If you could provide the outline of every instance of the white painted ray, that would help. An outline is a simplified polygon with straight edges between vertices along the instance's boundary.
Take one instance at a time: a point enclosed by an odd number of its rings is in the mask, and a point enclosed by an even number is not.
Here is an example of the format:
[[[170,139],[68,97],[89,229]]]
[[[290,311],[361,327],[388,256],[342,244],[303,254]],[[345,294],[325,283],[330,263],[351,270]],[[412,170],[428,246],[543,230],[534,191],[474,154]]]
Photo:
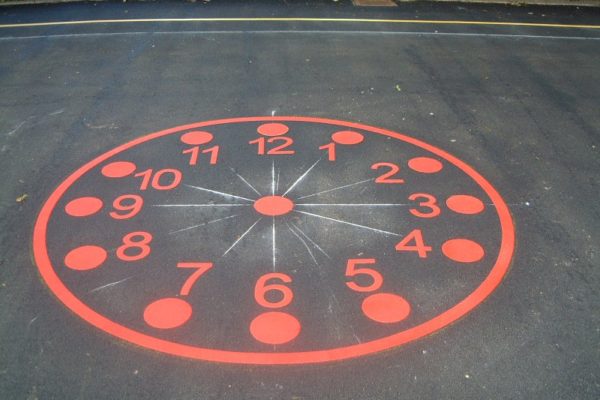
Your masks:
[[[330,192],[357,185],[367,182],[372,181],[377,178],[372,178],[368,179],[353,183],[326,190],[308,195],[299,197],[296,199],[298,200],[311,197]]]
[[[220,203],[214,203],[210,204],[163,204],[151,205],[154,207],[248,207],[252,205],[250,204]]]
[[[230,216],[213,220],[203,223],[191,226],[181,229],[175,231],[169,232],[169,235],[197,228],[203,226],[222,221],[237,217],[240,214],[238,214]]]
[[[253,202],[254,200],[244,197],[228,193],[226,193],[202,187],[185,184],[185,186],[198,190],[205,191],[211,193],[216,194],[227,197],[240,199],[248,201]]]
[[[291,225],[314,246],[322,253],[328,258],[331,259],[331,257],[314,241],[303,231],[296,225],[292,222]]]
[[[399,234],[379,229],[373,228],[366,226],[345,221],[329,217],[324,216],[303,211],[295,210],[295,212],[319,218],[352,226],[365,229],[384,234],[396,236],[401,236]]]
[[[110,287],[117,285],[126,281],[132,278],[134,276],[131,276],[127,277],[118,281],[106,284],[95,288],[89,291],[88,293],[93,293],[104,289]]]
[[[272,176],[271,187],[272,195],[276,194],[275,193],[275,174],[274,159],[272,162]]]
[[[362,207],[383,207],[404,206],[408,206],[412,204],[398,203],[297,203],[296,206],[330,206],[351,207],[355,206]]]
[[[262,194],[252,185],[242,176],[236,172],[233,168],[230,168],[233,173],[244,183],[252,190],[260,196],[262,196]]]
[[[251,225],[238,239],[226,250],[222,256],[224,256],[230,252],[249,232],[259,223],[262,218],[259,218],[256,222]]]
[[[276,232],[275,221],[275,217],[272,217],[272,255],[273,267],[273,271],[275,271],[276,265]]]
[[[282,196],[284,196],[288,193],[299,183],[304,179],[307,175],[321,160],[322,159],[319,159],[307,169],[307,171],[302,174],[287,190]]]
[[[333,313],[339,325],[340,324],[339,313],[334,313],[332,307],[332,299],[340,313],[342,309],[340,305],[338,300],[330,286],[326,285],[326,289],[329,293],[331,297],[329,304],[329,311],[332,315]],[[320,277],[323,278],[323,272],[321,266],[316,259],[313,254],[309,247],[303,239],[288,225],[288,227],[293,234],[301,241],[309,253],[311,257],[315,264],[318,268],[317,270]],[[329,258],[329,256],[297,226],[292,223],[290,224],[299,232],[318,249]],[[357,343],[361,343],[361,341],[356,334],[355,330],[351,323],[347,324],[351,332]]]
[[[310,248],[304,239],[295,232],[287,222],[286,223],[286,224],[288,228],[300,241],[304,246],[308,252],[314,262],[317,266],[319,266],[318,262],[315,257]]]

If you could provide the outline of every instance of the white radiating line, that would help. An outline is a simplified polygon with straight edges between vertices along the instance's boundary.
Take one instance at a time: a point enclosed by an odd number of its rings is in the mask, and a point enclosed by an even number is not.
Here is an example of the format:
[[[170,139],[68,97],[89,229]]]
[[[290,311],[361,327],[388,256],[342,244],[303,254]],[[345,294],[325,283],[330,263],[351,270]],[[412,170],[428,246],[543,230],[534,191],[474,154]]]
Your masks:
[[[331,259],[331,257],[315,242],[304,232],[296,225],[292,222],[291,225],[300,233],[316,248],[328,258]]]
[[[272,194],[273,196],[275,193],[275,174],[274,159],[272,162],[272,180],[271,184]]]
[[[272,220],[272,255],[273,267],[273,271],[275,271],[276,267],[276,233],[275,222],[275,218],[273,215]]]
[[[318,159],[310,168],[309,166],[308,170],[301,175],[287,190],[282,196],[284,196],[288,193],[311,171],[321,160],[322,159]]]
[[[350,207],[354,206],[369,207],[380,207],[401,206],[409,206],[412,204],[396,203],[376,203],[372,204],[366,203],[297,203],[296,206],[333,206]]]
[[[233,173],[244,183],[251,189],[260,196],[262,196],[262,194],[253,186],[243,177],[239,174],[232,168],[230,168]]]
[[[181,229],[175,231],[169,232],[169,235],[189,230],[203,226],[218,222],[232,218],[239,216],[239,214],[235,214],[237,215],[234,215],[209,221],[207,222],[195,225]]]
[[[311,216],[328,220],[360,228],[366,229],[380,233],[397,236],[401,236],[399,234],[382,230],[361,225],[349,222],[328,217],[303,211],[295,210],[295,212]]]
[[[277,193],[279,190],[279,186],[280,176],[281,168],[280,168],[277,173],[276,183],[275,190]]]
[[[312,259],[317,267],[317,272],[323,281],[323,272],[320,265],[314,256],[308,245],[306,243],[286,222],[290,230],[302,243],[305,247],[309,253]],[[318,249],[329,258],[330,258],[326,253],[303,232],[302,233],[301,229],[292,223],[291,223],[293,227],[297,230]],[[335,303],[337,308],[341,311],[342,309],[337,298],[335,294],[329,285],[326,285],[326,289],[327,289],[331,297]],[[353,336],[359,344],[361,341],[356,334],[355,330],[351,323],[347,323],[351,331]],[[335,317],[340,325],[340,320],[338,316],[341,313],[336,313]],[[331,306],[332,304],[330,299],[330,312],[332,312]]]
[[[244,197],[231,194],[213,190],[197,186],[190,185],[186,184],[185,186],[198,190],[204,191],[220,195],[227,197],[236,198],[244,200],[253,202],[255,200],[249,199]]]
[[[99,291],[103,289],[117,285],[128,280],[132,278],[134,276],[130,276],[121,280],[103,285],[95,288],[89,291],[88,293],[93,293]]]
[[[286,222],[286,224],[288,228],[301,242],[307,250],[312,259],[317,266],[319,266],[318,262],[310,249],[308,245],[302,237],[301,237],[292,229],[290,225]]]
[[[252,225],[227,249],[222,256],[224,256],[236,246],[254,227],[262,218],[260,218]]]
[[[377,178],[372,178],[349,184],[345,185],[331,189],[326,190],[316,193],[300,197],[297,198],[297,200],[315,196],[333,191],[353,186],[361,184],[366,182],[375,180]]]
[[[151,205],[154,207],[247,207],[252,205],[250,204],[242,204],[220,203],[215,203],[213,204],[165,204]]]

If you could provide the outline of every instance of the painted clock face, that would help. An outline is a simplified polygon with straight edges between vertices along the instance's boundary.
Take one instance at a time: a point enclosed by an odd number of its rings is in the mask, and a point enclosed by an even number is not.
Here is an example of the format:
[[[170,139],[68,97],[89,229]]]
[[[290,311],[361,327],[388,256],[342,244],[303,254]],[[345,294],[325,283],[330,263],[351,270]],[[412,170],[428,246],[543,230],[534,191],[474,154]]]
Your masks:
[[[52,292],[79,317],[101,330],[132,343],[169,354],[211,361],[253,364],[280,364],[324,362],[361,356],[390,349],[432,333],[457,320],[478,305],[496,288],[508,270],[514,247],[514,229],[507,205],[488,181],[467,164],[444,151],[406,135],[357,123],[310,117],[244,117],[196,123],[149,134],[115,148],[85,164],[58,186],[41,210],[34,230],[34,254],[40,273]]]

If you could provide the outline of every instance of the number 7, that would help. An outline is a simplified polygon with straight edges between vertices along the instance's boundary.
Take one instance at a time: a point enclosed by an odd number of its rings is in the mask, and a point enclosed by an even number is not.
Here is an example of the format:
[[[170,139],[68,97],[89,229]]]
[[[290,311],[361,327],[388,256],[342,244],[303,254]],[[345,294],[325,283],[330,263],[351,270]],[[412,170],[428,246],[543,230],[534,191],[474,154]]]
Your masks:
[[[209,262],[181,262],[177,264],[177,268],[187,268],[196,269],[196,271],[190,275],[183,285],[180,291],[180,295],[187,296],[195,282],[207,271],[213,267],[213,263]]]

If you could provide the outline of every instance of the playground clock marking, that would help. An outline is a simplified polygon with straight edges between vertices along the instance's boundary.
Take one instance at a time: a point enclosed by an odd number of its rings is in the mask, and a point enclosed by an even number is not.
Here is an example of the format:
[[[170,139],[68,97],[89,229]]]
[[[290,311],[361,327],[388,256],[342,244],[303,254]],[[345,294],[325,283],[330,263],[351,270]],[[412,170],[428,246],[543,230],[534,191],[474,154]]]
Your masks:
[[[41,275],[53,293],[83,320],[110,334],[140,346],[175,355],[211,361],[251,364],[317,363],[356,357],[391,349],[437,331],[468,313],[494,291],[508,270],[514,247],[514,227],[507,205],[490,183],[470,166],[445,151],[403,134],[358,123],[311,117],[243,117],[195,123],[146,135],[109,151],[82,166],[58,186],[42,208],[34,229],[34,255]]]

